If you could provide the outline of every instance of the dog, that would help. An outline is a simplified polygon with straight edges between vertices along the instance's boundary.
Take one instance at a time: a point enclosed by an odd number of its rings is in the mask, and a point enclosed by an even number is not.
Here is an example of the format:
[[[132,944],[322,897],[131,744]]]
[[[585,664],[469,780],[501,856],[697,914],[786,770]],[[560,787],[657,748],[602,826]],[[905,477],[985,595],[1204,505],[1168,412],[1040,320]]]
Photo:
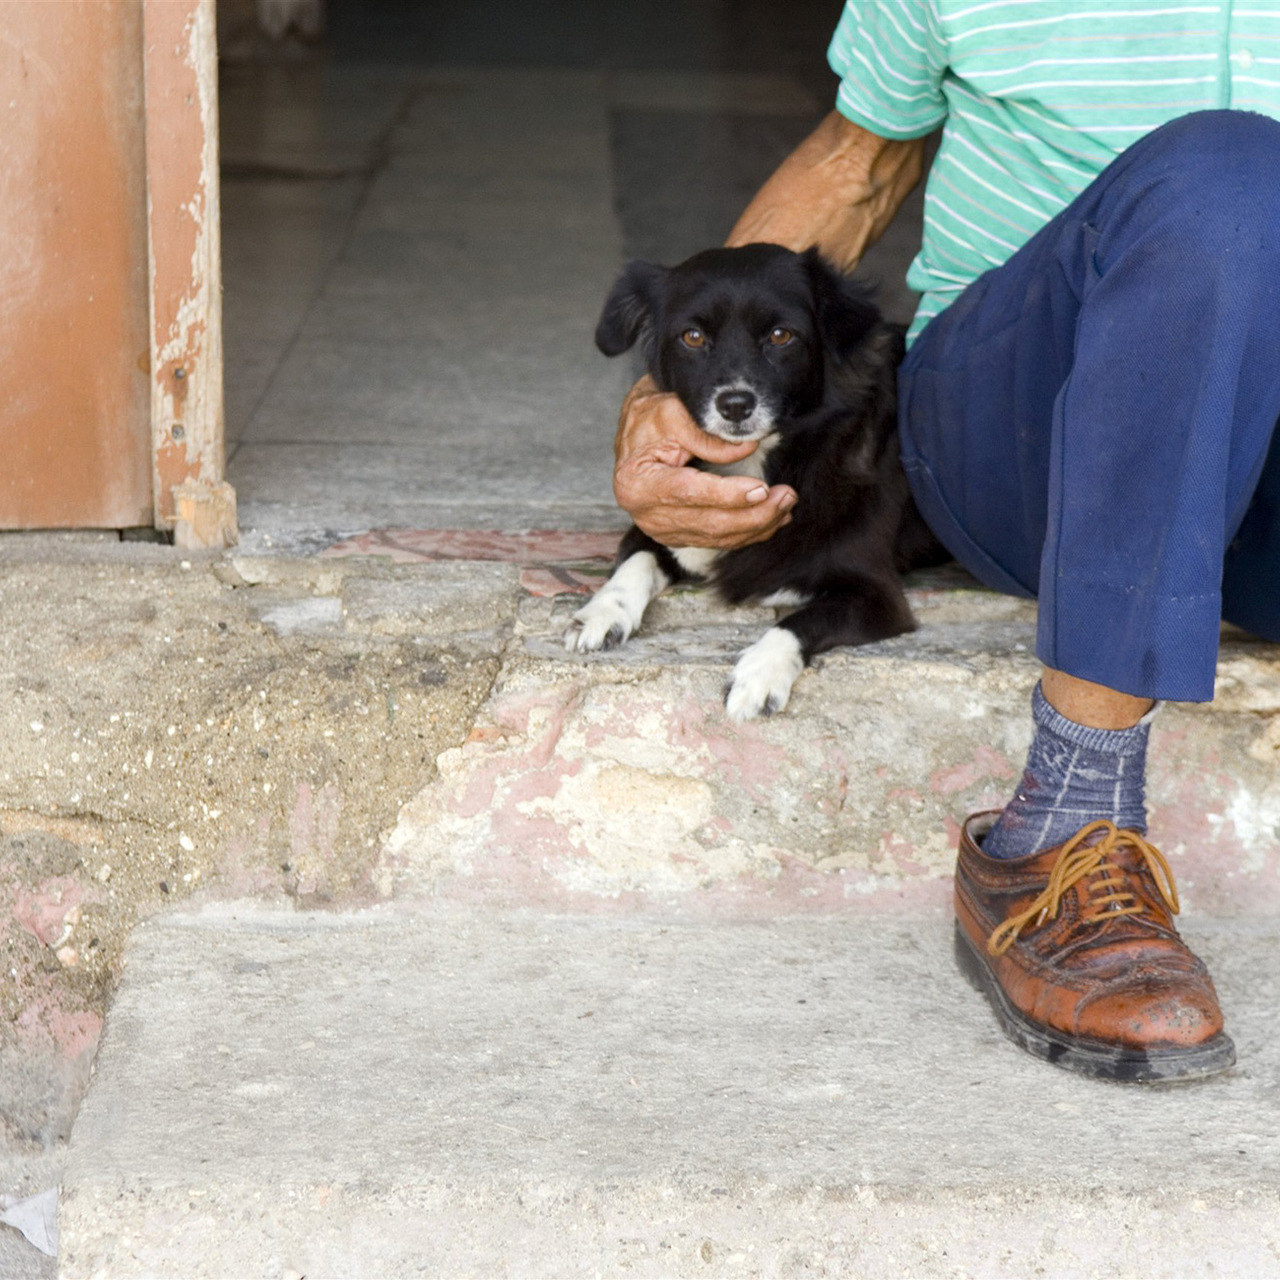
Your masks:
[[[637,260],[627,265],[608,295],[594,338],[602,354],[616,357],[641,342],[649,372],[660,390],[675,393],[702,430],[730,442],[755,441],[758,448],[740,463],[707,469],[791,486],[799,496],[790,522],[765,541],[728,551],[664,547],[633,526],[623,537],[612,577],[575,616],[564,638],[568,650],[585,653],[622,644],[640,624],[648,603],[669,585],[691,579],[711,583],[726,602],[796,607],[739,656],[725,694],[727,713],[738,722],[784,709],[797,676],[815,656],[836,646],[868,644],[915,629],[899,574],[948,559],[914,506],[900,462],[896,426],[896,372],[905,348],[902,329],[883,321],[870,296],[812,250],[799,254],[767,243],[705,251],[670,269]]]

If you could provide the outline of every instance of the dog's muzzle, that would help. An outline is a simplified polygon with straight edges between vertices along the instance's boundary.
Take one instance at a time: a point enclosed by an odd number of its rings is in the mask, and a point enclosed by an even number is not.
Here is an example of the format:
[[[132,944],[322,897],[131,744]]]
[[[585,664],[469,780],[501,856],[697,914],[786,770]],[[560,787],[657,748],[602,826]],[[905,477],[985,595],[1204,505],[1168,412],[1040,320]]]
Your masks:
[[[739,386],[723,388],[714,393],[707,405],[701,425],[709,433],[732,442],[764,438],[773,428],[773,415],[750,387]]]

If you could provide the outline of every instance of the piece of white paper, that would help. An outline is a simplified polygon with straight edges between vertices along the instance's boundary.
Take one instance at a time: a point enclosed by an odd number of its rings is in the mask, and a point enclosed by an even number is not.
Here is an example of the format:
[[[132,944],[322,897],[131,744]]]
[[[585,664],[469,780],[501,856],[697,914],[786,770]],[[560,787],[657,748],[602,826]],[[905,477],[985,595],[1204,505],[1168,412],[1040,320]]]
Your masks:
[[[58,1245],[57,1210],[58,1189],[52,1188],[33,1196],[20,1198],[0,1193],[0,1222],[16,1228],[36,1248],[48,1256],[56,1257]]]

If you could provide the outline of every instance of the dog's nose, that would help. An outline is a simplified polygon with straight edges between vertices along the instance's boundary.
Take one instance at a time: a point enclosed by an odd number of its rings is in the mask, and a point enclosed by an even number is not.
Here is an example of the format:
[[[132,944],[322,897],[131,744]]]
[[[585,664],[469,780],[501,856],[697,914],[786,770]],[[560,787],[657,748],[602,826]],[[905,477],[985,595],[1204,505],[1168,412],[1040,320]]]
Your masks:
[[[752,392],[745,390],[727,390],[719,393],[715,399],[716,410],[726,420],[737,423],[744,421],[755,409],[757,402],[756,397]]]

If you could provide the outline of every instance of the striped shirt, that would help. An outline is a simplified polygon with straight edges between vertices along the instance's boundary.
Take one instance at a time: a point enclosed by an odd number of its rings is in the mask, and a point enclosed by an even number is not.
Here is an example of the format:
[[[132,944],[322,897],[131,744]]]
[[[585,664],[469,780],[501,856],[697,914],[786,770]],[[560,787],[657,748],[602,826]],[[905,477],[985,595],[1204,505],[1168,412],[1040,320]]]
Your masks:
[[[909,337],[913,337],[983,271],[1000,264],[1073,199],[1126,147],[1168,120],[1199,109],[1232,108],[1280,116],[1280,0],[848,0],[827,55],[841,82],[836,107],[847,118],[877,135],[897,139],[921,137],[946,121],[942,140],[927,183],[923,245],[908,274],[908,284],[923,296]]]

